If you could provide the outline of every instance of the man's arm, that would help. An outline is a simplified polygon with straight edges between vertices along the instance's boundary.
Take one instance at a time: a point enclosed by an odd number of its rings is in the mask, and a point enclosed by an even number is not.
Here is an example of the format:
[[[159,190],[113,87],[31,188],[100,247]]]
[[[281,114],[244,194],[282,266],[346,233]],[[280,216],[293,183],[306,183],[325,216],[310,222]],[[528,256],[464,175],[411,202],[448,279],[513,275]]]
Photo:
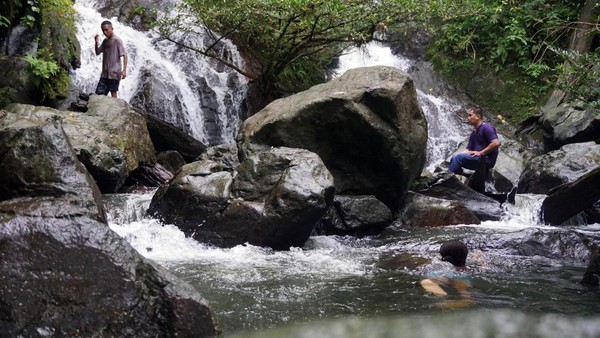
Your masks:
[[[447,292],[442,289],[438,283],[432,279],[425,279],[420,281],[420,285],[428,292],[433,294],[437,296],[443,296],[447,295]]]
[[[476,151],[470,152],[472,156],[480,156],[489,154],[492,151],[497,148],[501,145],[500,141],[497,139],[493,139],[490,144],[480,151]]]
[[[96,34],[94,38],[95,44],[94,42],[95,51],[96,55],[99,55],[101,52],[101,50],[98,42],[99,38],[99,34]]]
[[[125,54],[123,56],[123,65],[121,77],[123,79],[125,79],[127,75],[126,71],[128,63],[128,56],[129,55]]]

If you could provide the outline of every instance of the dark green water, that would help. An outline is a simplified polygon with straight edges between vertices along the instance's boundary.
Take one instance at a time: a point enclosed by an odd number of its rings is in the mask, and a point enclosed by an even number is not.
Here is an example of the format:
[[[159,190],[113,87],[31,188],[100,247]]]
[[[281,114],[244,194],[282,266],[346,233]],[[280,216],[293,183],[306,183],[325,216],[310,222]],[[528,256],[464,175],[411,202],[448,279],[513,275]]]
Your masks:
[[[444,301],[461,299],[457,294],[442,298],[426,294],[418,283],[427,273],[428,269],[446,269],[445,264],[434,259],[430,264],[412,270],[403,266],[406,262],[402,260],[397,267],[387,261],[387,266],[379,266],[380,259],[389,259],[395,254],[402,256],[402,248],[375,248],[353,247],[352,240],[345,239],[352,243],[347,247],[338,249],[347,253],[317,249],[310,249],[289,254],[287,263],[282,261],[284,254],[267,252],[258,248],[247,248],[247,256],[257,255],[256,264],[247,261],[248,267],[239,266],[240,271],[216,262],[185,262],[168,264],[171,270],[198,288],[214,308],[224,333],[246,330],[253,330],[276,327],[291,323],[302,323],[334,318],[344,318],[350,316],[371,317],[441,313],[449,311],[443,307]],[[474,266],[470,272],[473,287],[471,293],[473,304],[469,309],[514,309],[531,314],[543,314],[552,313],[587,316],[600,314],[600,292],[596,289],[583,286],[578,283],[585,269],[584,263],[564,262],[537,257],[512,256],[494,257],[488,252],[486,266]],[[313,266],[315,270],[306,271],[312,256],[317,262]],[[324,258],[316,255],[330,255],[330,262],[318,261]],[[265,264],[270,255],[273,260],[271,265]],[[315,238],[316,243],[323,238]]]
[[[224,336],[235,334],[280,337],[305,337],[307,332],[318,327],[323,337],[363,337],[348,332],[360,333],[374,325],[382,328],[381,334],[371,333],[368,337],[437,337],[446,330],[436,323],[469,321],[476,329],[461,336],[480,337],[553,337],[563,329],[574,333],[568,337],[600,337],[600,290],[578,284],[587,266],[588,251],[582,239],[600,242],[600,225],[560,228],[529,224],[528,207],[522,205],[505,221],[484,223],[476,226],[456,226],[443,228],[405,229],[399,226],[390,227],[383,235],[361,239],[346,237],[312,237],[304,247],[282,252],[251,246],[240,246],[230,249],[208,247],[187,238],[175,227],[146,219],[113,223],[111,227],[127,239],[140,253],[158,262],[195,287],[211,305]],[[451,271],[452,267],[438,258],[439,243],[452,238],[460,238],[466,242],[471,251],[467,260],[469,278],[472,284],[470,295],[472,303],[465,305],[457,294],[440,297],[429,295],[419,286],[419,281],[435,271]],[[502,323],[508,319],[517,326],[507,334]],[[422,332],[417,322],[429,326],[433,333]],[[394,330],[406,330],[410,335],[391,335]],[[302,325],[294,332],[289,325]],[[454,330],[465,331],[464,327],[455,325]],[[584,327],[584,331],[573,331],[573,327]],[[550,333],[535,333],[542,330]]]

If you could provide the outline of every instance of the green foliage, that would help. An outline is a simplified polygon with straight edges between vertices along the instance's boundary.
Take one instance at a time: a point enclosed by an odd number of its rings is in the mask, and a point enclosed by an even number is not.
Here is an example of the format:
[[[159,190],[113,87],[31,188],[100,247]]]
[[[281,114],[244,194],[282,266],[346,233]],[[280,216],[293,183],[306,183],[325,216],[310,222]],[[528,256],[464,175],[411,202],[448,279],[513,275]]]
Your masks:
[[[76,30],[74,20],[74,16],[75,12],[72,6],[72,0],[40,0],[40,6],[41,10],[40,17],[40,35],[39,40],[40,48],[45,48],[51,51],[54,55],[55,59],[62,68],[68,69],[69,64],[74,64],[79,62],[80,47],[76,37]]]
[[[45,103],[53,103],[48,101],[65,98],[69,93],[70,82],[67,70],[70,66],[78,67],[80,48],[76,36],[76,30],[74,22],[74,15],[73,0],[0,0],[0,28],[21,24],[28,25],[37,36],[38,50],[36,56],[28,55],[23,58],[29,63],[30,76],[34,85],[38,88],[40,95]]]
[[[6,17],[2,15],[0,15],[0,27],[8,27],[10,24],[10,20]]]
[[[354,43],[361,43],[369,39],[373,27],[386,17],[375,2],[352,0],[315,1],[309,0],[291,0],[285,1],[267,0],[203,1],[187,0],[178,17],[165,22],[161,27],[161,32],[170,39],[181,42],[182,38],[178,37],[178,33],[208,34],[214,43],[206,48],[191,46],[204,54],[222,61],[250,78],[263,78],[265,82],[274,83],[290,82],[295,77],[303,82],[312,82],[314,69],[322,69],[322,53],[331,55]],[[250,64],[245,68],[240,67],[223,58],[218,43],[222,38],[232,39],[249,57]],[[201,29],[205,27],[211,30]]]
[[[513,109],[521,110],[515,115],[523,116],[536,110],[540,100],[549,89],[561,78],[569,80],[562,84],[563,89],[587,100],[593,99],[598,95],[587,89],[592,82],[597,84],[598,68],[592,66],[598,59],[592,55],[581,56],[570,62],[570,66],[562,68],[561,64],[571,56],[560,51],[566,49],[571,31],[579,13],[581,3],[567,0],[540,0],[520,1],[514,0],[492,1],[481,0],[475,15],[459,17],[443,21],[436,35],[437,38],[430,51],[431,56],[447,55],[447,59],[438,57],[437,65],[445,72],[454,74],[461,69],[469,69],[475,67],[492,69],[502,78],[508,73],[517,78],[516,83],[521,90],[514,99]],[[593,29],[598,32],[598,24]]]
[[[145,7],[141,6],[135,6],[132,12],[135,15],[143,15],[145,14],[147,9]]]
[[[39,89],[42,94],[44,99],[54,92],[53,87],[53,79],[58,73],[60,69],[53,56],[47,49],[42,49],[38,51],[38,58],[31,55],[27,55],[23,58],[31,65],[29,69],[34,85]]]
[[[444,22],[442,29],[442,36],[436,41],[435,49],[455,55],[481,61],[499,69],[504,65],[511,64],[516,64],[523,69],[527,69],[532,63],[552,63],[554,56],[546,53],[548,48],[558,41],[562,43],[567,36],[569,23],[577,18],[578,8],[572,5],[571,1],[559,0],[508,1],[488,1],[487,6],[481,6],[478,14],[467,17],[462,17]]]
[[[220,61],[250,78],[285,91],[295,91],[323,81],[324,68],[334,55],[338,55],[350,45],[359,45],[371,40],[378,23],[386,23],[414,21],[424,22],[432,16],[448,17],[457,7],[454,1],[442,0],[424,2],[419,0],[281,0],[186,0],[182,7],[177,9],[177,16],[162,20],[158,28],[164,37]],[[220,41],[224,38],[233,40],[247,58],[247,64],[243,66],[234,64],[222,53]],[[190,35],[209,36],[211,41],[203,45],[191,42]],[[465,4],[474,0],[464,0]]]
[[[27,6],[26,7],[31,14],[25,14],[21,19],[21,21],[30,27],[33,27],[36,21],[36,17],[40,12],[40,8],[37,0],[27,0],[26,2]]]
[[[38,20],[40,11],[39,2],[38,0],[0,0],[0,27],[8,27],[13,23],[22,23],[32,27],[35,25]]]
[[[554,50],[567,61],[559,66],[559,88],[569,93],[572,98],[581,100],[588,103],[591,107],[600,108],[600,50],[588,53],[579,53],[572,51]]]

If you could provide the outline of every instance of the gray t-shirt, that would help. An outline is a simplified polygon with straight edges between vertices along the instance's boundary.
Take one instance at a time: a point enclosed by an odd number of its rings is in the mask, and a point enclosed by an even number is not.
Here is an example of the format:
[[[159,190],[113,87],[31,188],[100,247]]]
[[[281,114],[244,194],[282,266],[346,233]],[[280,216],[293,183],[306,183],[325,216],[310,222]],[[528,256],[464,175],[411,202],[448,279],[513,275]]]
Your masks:
[[[99,48],[99,52],[103,54],[103,58],[101,78],[115,79],[120,80],[121,76],[122,67],[120,58],[126,54],[126,50],[123,43],[121,39],[114,34],[109,38],[105,38],[102,42]]]

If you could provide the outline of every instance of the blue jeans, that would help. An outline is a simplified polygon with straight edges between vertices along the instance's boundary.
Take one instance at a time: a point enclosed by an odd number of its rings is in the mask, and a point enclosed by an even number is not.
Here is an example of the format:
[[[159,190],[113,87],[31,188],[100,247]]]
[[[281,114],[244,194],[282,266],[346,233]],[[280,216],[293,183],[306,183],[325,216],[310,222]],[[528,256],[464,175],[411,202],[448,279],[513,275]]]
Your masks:
[[[463,168],[472,170],[476,170],[478,166],[480,158],[479,156],[473,156],[469,154],[465,153],[460,153],[452,157],[448,170],[450,172],[457,173],[461,173]]]

